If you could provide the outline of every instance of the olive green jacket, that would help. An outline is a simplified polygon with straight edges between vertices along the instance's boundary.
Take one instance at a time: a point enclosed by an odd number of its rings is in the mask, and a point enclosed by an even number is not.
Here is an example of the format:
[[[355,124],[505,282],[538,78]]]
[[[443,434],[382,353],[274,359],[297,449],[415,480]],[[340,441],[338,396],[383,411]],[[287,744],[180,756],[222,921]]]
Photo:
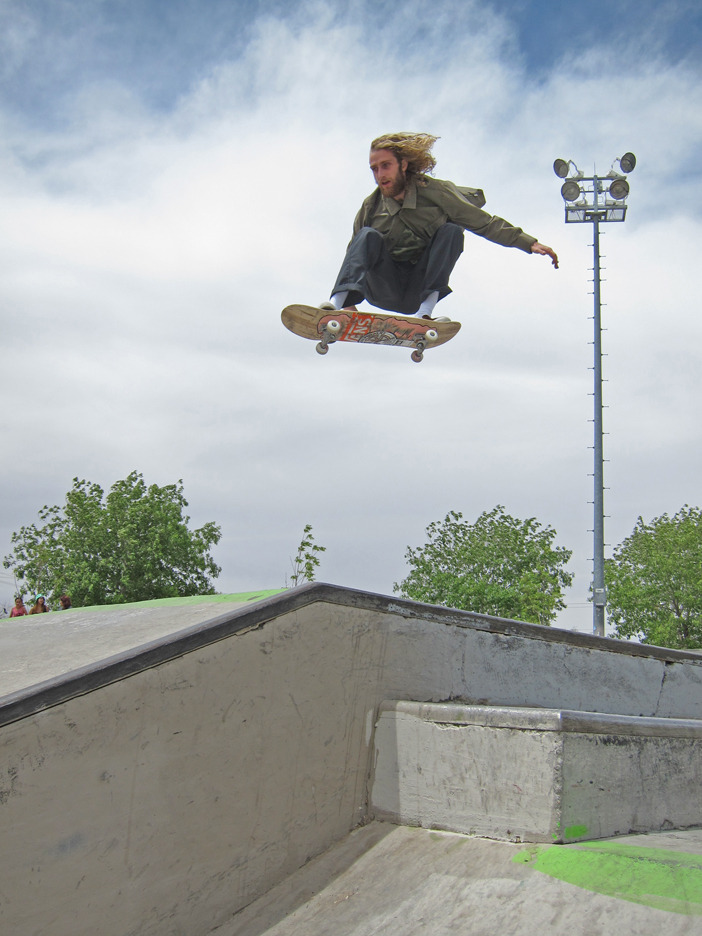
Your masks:
[[[485,200],[481,190],[458,187],[454,183],[420,175],[409,178],[403,201],[387,198],[377,189],[365,200],[354,221],[354,236],[363,227],[371,227],[383,234],[392,257],[396,260],[416,262],[440,226],[448,221],[500,245],[517,248],[531,253],[531,246],[538,240],[498,216],[493,216],[482,210]]]

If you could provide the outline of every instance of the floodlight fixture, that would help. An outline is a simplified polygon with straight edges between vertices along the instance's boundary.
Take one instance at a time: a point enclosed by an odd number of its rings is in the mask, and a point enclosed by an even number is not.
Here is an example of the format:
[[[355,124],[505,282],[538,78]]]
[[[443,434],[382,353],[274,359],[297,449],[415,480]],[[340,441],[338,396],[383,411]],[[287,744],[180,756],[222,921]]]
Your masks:
[[[615,158],[608,174],[607,173],[607,178],[614,178],[621,177],[621,175],[630,173],[635,167],[637,163],[635,155],[631,152],[627,152],[621,157]],[[613,166],[618,163],[621,171],[617,172]]]
[[[630,152],[627,152],[618,160],[621,168],[624,173],[630,173],[636,167],[636,158],[634,154]]]
[[[615,179],[610,185],[609,190],[609,194],[614,200],[619,201],[626,199],[630,190],[629,185],[626,179],[620,177]]]
[[[565,178],[568,174],[570,162],[558,157],[554,162],[553,167],[554,172],[558,178]]]
[[[575,202],[581,196],[581,189],[577,182],[572,179],[568,179],[561,187],[561,194],[564,200],[568,202]]]

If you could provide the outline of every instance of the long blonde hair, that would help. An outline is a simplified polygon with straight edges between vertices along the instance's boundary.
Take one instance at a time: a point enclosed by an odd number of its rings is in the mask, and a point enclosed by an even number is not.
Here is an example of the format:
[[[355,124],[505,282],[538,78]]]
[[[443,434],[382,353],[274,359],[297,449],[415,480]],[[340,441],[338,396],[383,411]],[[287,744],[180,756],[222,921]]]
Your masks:
[[[371,151],[386,149],[391,151],[399,161],[404,159],[408,161],[407,173],[429,173],[435,168],[436,160],[430,151],[439,137],[424,133],[398,132],[382,135],[371,142]]]

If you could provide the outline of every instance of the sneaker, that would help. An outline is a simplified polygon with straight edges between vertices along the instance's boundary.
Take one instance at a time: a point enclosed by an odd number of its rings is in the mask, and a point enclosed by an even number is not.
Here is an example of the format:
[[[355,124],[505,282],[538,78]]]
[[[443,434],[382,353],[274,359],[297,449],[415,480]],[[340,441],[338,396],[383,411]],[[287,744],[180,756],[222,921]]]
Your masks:
[[[337,309],[335,305],[330,302],[326,301],[319,304],[318,308],[325,311],[348,312],[357,312],[358,310],[355,305],[345,306],[341,309]]]
[[[450,318],[446,316],[441,316],[433,317],[429,315],[425,315],[420,318],[438,323],[446,323],[451,322]]]

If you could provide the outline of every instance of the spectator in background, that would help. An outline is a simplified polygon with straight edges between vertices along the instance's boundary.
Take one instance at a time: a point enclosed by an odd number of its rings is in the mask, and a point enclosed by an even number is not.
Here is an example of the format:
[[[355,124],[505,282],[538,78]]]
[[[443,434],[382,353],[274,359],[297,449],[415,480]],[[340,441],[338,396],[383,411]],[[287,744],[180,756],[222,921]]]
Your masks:
[[[68,595],[64,594],[59,598],[60,606],[59,610],[69,610],[72,606],[71,600]]]
[[[28,614],[28,612],[21,597],[17,596],[15,599],[15,604],[10,613],[10,617],[18,617],[23,616]]]
[[[34,606],[31,609],[29,613],[30,614],[44,613],[50,611],[46,605],[44,595],[39,594],[36,597]]]

